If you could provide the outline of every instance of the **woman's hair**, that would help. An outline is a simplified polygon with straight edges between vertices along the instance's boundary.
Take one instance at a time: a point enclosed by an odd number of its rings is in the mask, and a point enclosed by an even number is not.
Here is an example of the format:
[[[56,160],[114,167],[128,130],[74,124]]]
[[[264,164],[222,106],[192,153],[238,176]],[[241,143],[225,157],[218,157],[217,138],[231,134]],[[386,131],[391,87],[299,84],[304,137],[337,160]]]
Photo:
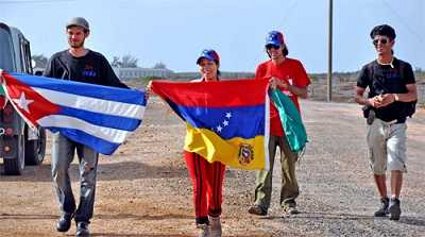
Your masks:
[[[218,60],[214,60],[214,61],[217,65],[217,75],[218,79],[221,74],[220,70],[219,69],[220,64]]]
[[[284,56],[286,57],[289,53],[288,49],[286,45],[287,44],[284,44],[284,48],[282,50]]]
[[[285,57],[289,54],[289,51],[286,45],[286,44],[281,45],[283,46],[282,52]],[[267,50],[266,48],[266,51],[270,59],[271,56]]]

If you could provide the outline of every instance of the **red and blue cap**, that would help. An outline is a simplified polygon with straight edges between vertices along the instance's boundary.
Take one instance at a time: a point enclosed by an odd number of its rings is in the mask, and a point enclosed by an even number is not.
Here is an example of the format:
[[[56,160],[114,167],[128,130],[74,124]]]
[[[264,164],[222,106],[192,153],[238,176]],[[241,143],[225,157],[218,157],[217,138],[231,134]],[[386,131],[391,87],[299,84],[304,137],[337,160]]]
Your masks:
[[[264,45],[271,45],[280,47],[280,46],[284,45],[284,38],[282,33],[278,31],[273,31],[269,32],[266,38],[266,44]]]
[[[218,54],[215,50],[211,49],[204,49],[201,54],[198,58],[196,62],[198,64],[200,63],[201,59],[205,58],[206,59],[210,61],[215,61],[218,65],[220,61],[220,59]]]

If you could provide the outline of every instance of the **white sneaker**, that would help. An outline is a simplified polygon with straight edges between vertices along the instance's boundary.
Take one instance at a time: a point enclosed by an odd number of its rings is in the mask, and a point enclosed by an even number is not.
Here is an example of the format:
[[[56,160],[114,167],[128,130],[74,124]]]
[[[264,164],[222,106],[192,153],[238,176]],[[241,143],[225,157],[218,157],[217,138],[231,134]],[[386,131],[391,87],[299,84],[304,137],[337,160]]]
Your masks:
[[[199,235],[197,236],[202,237],[208,237],[210,236],[209,229],[209,225],[207,224],[197,224],[196,226],[199,230]]]
[[[209,231],[210,237],[221,237],[222,235],[222,229],[220,217],[214,217],[208,216],[209,221],[210,223],[209,227]]]

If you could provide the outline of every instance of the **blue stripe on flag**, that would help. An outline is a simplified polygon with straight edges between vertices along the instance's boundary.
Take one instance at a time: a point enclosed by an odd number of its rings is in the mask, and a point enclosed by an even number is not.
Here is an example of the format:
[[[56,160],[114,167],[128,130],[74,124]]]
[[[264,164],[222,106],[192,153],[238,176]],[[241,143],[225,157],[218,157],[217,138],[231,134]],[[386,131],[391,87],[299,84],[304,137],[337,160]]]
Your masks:
[[[18,73],[11,73],[12,76],[17,77],[23,82],[29,86],[41,88],[58,91],[71,94],[90,97],[107,100],[111,100],[115,101],[133,104],[143,105],[145,106],[147,102],[143,92],[137,90],[112,87],[97,85],[66,80],[55,79]]]
[[[115,143],[107,141],[97,137],[95,137],[80,130],[54,127],[45,127],[49,129],[53,132],[59,132],[64,136],[75,142],[80,143],[86,145],[91,148],[97,152],[107,155],[111,155],[118,148],[120,144]]]
[[[246,139],[252,138],[258,135],[264,135],[265,125],[264,117],[265,111],[265,105],[232,107],[220,108],[190,107],[180,106],[173,104],[174,109],[179,111],[181,117],[188,122],[194,127],[199,128],[205,128],[213,131],[224,139],[230,139],[236,137],[240,137]]]
[[[59,114],[77,118],[86,121],[95,125],[123,130],[128,131],[132,131],[136,129],[141,123],[141,119],[135,119],[129,118],[113,115],[105,114],[101,114],[93,112],[78,109],[62,106]]]

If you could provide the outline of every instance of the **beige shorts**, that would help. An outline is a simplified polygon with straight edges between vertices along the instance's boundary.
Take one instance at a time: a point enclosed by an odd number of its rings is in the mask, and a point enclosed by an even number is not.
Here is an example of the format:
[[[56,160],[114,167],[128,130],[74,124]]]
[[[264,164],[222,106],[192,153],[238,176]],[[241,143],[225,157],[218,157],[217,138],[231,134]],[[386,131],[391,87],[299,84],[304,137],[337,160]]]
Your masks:
[[[380,175],[385,174],[386,170],[393,171],[399,171],[406,172],[406,140],[407,138],[406,133],[407,127],[406,123],[385,122],[379,119],[375,119],[371,125],[369,125],[367,139],[370,156],[370,165],[374,174]]]

